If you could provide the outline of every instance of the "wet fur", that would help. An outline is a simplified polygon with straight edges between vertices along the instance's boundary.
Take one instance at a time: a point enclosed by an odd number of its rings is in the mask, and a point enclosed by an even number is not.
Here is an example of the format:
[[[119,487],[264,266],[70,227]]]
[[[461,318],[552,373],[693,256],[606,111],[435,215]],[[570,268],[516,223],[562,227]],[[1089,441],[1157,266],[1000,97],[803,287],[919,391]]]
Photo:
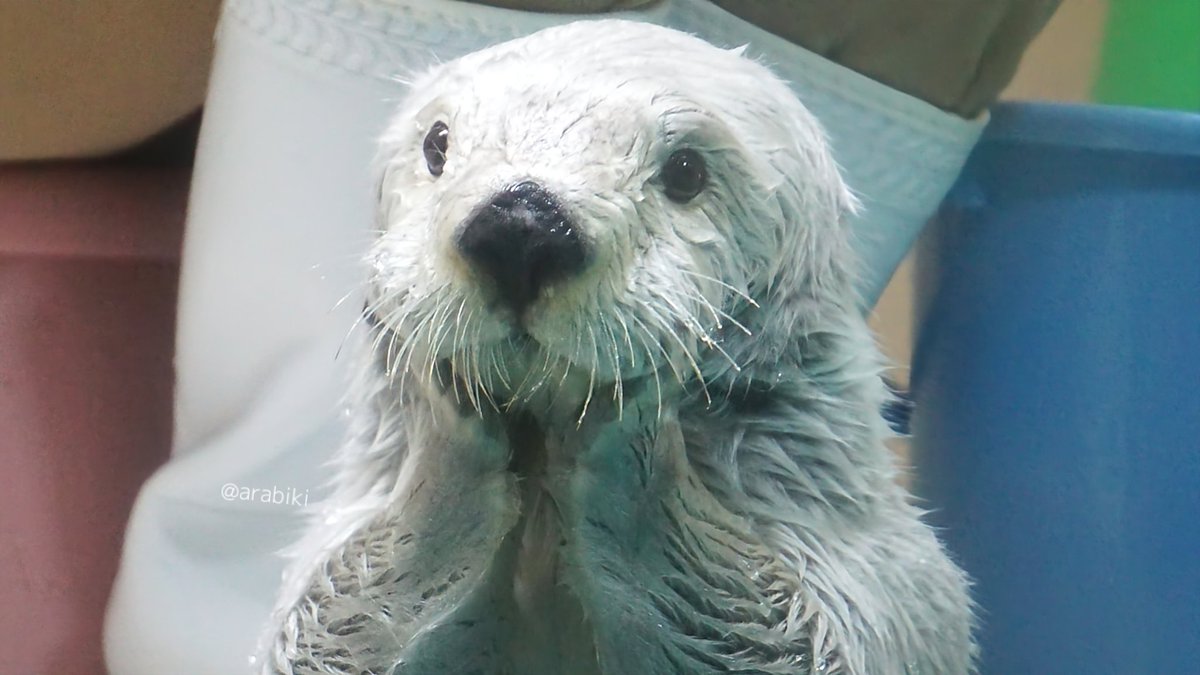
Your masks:
[[[824,673],[830,675],[927,675],[973,673],[972,612],[965,575],[952,564],[900,486],[879,411],[886,398],[877,350],[861,315],[846,217],[854,208],[815,119],[765,67],[687,36],[649,25],[604,20],[555,28],[445,64],[418,80],[381,144],[380,236],[370,254],[369,308],[354,395],[353,437],[339,454],[334,495],[294,553],[259,659],[260,673],[596,675],[726,673]],[[539,301],[525,318],[523,339],[448,243],[471,209],[497,190],[524,178],[542,182],[565,203],[597,252],[588,271]],[[693,203],[675,204],[664,198],[656,170],[671,149],[688,146],[708,159],[711,184]],[[435,119],[448,120],[452,138],[444,176],[425,172],[420,140]]]

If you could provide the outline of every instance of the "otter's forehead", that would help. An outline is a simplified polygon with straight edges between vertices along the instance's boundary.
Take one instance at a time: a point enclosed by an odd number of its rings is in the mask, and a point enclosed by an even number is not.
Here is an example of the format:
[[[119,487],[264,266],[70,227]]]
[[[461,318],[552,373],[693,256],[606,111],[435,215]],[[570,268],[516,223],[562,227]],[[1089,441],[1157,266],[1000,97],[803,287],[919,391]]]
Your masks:
[[[597,69],[593,64],[557,63],[540,60],[527,62],[505,61],[491,64],[465,78],[449,74],[432,88],[434,95],[417,116],[433,113],[453,116],[461,124],[470,124],[472,128],[503,136],[503,144],[549,141],[568,152],[583,141],[623,143],[660,127],[669,132],[686,125],[688,114],[718,121],[720,112],[703,103],[704,92],[688,89],[659,74],[632,70]]]
[[[567,153],[583,140],[626,144],[644,133],[658,131],[665,136],[692,131],[697,127],[725,126],[742,138],[752,140],[768,118],[789,112],[796,103],[790,91],[763,66],[741,56],[739,52],[721,49],[695,37],[653,25],[616,20],[571,23],[477,52],[437,68],[414,87],[413,115],[451,114],[498,134],[507,132],[509,142],[538,137],[543,143],[550,139]]]
[[[639,154],[669,114],[669,101],[655,97],[662,93],[644,83],[632,83],[613,79],[582,81],[569,70],[550,64],[540,64],[538,69],[505,67],[477,78],[467,87],[448,87],[430,107],[448,117],[459,133],[460,150],[470,155],[477,147],[504,149],[507,161],[533,155],[571,158],[589,148],[612,158]]]

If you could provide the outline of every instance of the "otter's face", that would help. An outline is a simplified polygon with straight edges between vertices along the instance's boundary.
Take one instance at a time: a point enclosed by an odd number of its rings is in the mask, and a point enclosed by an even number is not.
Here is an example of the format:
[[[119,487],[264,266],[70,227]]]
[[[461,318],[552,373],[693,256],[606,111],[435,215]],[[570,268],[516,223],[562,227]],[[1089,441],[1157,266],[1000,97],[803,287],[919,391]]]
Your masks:
[[[789,266],[823,264],[805,257],[801,223],[786,223],[786,211],[804,208],[805,189],[795,190],[783,171],[806,171],[791,142],[795,133],[762,116],[802,107],[760,66],[691,38],[656,27],[636,25],[641,51],[570,26],[480,52],[443,66],[414,85],[412,96],[384,136],[380,234],[371,254],[370,310],[390,330],[389,369],[422,378],[448,370],[472,391],[495,401],[514,400],[554,380],[585,382],[588,397],[594,387],[652,374],[680,380],[705,377],[700,365],[716,353],[728,367],[739,368],[747,350],[732,348],[731,335],[749,336],[758,296]],[[587,58],[569,58],[575,39],[591,43]],[[722,69],[739,84],[732,92],[720,91]],[[843,192],[834,170],[831,190]]]

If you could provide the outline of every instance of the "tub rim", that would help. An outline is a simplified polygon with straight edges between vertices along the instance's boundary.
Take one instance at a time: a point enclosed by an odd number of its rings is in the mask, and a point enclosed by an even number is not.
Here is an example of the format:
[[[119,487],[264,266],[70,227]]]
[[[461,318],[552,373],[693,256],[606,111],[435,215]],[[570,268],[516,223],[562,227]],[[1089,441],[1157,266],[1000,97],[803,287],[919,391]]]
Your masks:
[[[1082,104],[1012,101],[995,104],[991,111],[991,119],[980,140],[980,145],[1016,144],[1189,157],[1200,157],[1200,113],[1194,112],[1096,104]]]

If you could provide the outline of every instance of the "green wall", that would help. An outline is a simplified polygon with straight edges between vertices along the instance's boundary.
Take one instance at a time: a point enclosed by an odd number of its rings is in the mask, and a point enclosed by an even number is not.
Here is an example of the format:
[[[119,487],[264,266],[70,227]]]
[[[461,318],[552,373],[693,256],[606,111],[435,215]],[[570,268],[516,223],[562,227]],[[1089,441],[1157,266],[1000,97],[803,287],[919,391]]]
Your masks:
[[[1093,94],[1096,102],[1200,111],[1200,0],[1111,0],[1100,67]]]

